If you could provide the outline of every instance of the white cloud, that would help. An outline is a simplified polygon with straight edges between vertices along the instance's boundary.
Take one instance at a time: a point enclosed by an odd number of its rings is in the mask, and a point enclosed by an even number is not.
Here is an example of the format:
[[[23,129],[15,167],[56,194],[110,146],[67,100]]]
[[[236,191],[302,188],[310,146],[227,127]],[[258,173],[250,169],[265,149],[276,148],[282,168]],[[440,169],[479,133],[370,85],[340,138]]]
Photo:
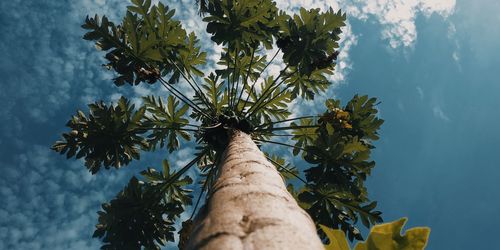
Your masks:
[[[433,112],[434,116],[447,122],[451,121],[450,120],[450,119],[446,113],[445,115],[445,113],[440,106],[434,106],[433,108]]]
[[[354,18],[362,20],[368,20],[371,16],[383,26],[381,33],[382,37],[388,40],[389,44],[392,48],[412,46],[417,38],[417,33],[415,24],[415,20],[418,14],[422,14],[428,17],[433,14],[437,14],[442,16],[447,17],[453,13],[455,8],[456,0],[373,0],[361,1],[339,0],[341,1],[328,0],[324,1],[314,0],[301,1],[297,0],[288,0],[286,1],[278,1],[278,7],[291,11],[296,10],[301,7],[308,8],[319,8],[324,10],[330,7],[336,10],[340,8],[346,12],[349,18]]]
[[[100,176],[92,176],[84,168],[81,161],[67,162],[48,151],[47,146],[31,146],[19,139],[21,134],[39,123],[51,121],[61,110],[71,103],[71,108],[104,98],[115,100],[121,95],[115,88],[102,86],[111,86],[112,73],[103,70],[100,66],[103,54],[97,53],[90,43],[81,40],[82,31],[79,27],[85,15],[94,13],[105,14],[115,21],[119,20],[128,2],[120,0],[89,0],[71,1],[67,11],[68,3],[56,1],[36,1],[40,5],[46,7],[43,12],[24,11],[34,9],[30,1],[13,0],[0,2],[0,9],[12,9],[5,19],[13,22],[0,27],[4,41],[0,46],[0,72],[2,76],[0,98],[0,115],[9,121],[0,126],[3,135],[11,135],[15,138],[0,141],[2,148],[4,144],[22,146],[26,152],[13,155],[13,162],[0,161],[4,175],[0,182],[0,191],[3,201],[0,205],[0,249],[97,249],[100,243],[90,238],[97,216],[98,205],[113,196],[127,181],[127,172],[107,172]],[[416,38],[415,19],[419,12],[427,16],[436,13],[445,17],[452,13],[456,1],[450,0],[445,1],[415,0],[408,1],[384,0],[360,2],[340,1],[278,1],[278,6],[295,12],[298,6],[326,9],[331,6],[335,9],[343,8],[349,16],[363,20],[374,18],[383,25],[382,36],[389,40],[390,47],[411,46]],[[176,17],[181,19],[188,30],[196,32],[202,42],[203,48],[208,51],[212,62],[219,60],[220,46],[215,46],[205,32],[205,24],[201,24],[192,1],[175,1],[167,5],[177,10]],[[339,63],[331,80],[337,84],[346,81],[349,70],[353,67],[349,54],[358,39],[348,22],[343,34]],[[332,88],[314,102],[294,103],[291,108],[295,114],[323,112],[323,100],[334,96]],[[151,93],[157,94],[160,88],[145,85],[130,91],[135,97]],[[179,151],[173,159],[181,166],[192,157],[191,151]],[[450,120],[440,107],[436,106],[433,110],[435,116],[446,121]],[[280,64],[279,60],[270,69],[271,74],[276,74]],[[18,43],[19,47],[11,46]]]
[[[419,96],[422,101],[424,97],[424,92],[422,88],[420,86],[416,86],[416,89]]]
[[[417,34],[415,20],[418,14],[422,14],[428,17],[434,13],[442,16],[447,17],[453,13],[455,8],[456,0],[368,0],[353,4],[348,1],[345,5],[350,12],[354,17],[362,20],[366,20],[370,17],[374,17],[383,27],[381,32],[383,38],[388,40],[391,48],[405,47],[409,47],[413,45],[417,38]]]
[[[99,204],[115,194],[126,181],[126,172],[109,172],[104,176],[92,176],[83,166],[82,161],[68,161],[52,152],[45,146],[34,145],[26,148],[25,152],[11,156],[12,162],[6,162],[4,158],[0,164],[5,173],[0,182],[0,192],[3,201],[0,205],[0,232],[7,230],[0,234],[0,249],[97,249],[100,243],[91,236],[97,216],[96,212],[99,208]],[[106,178],[111,175],[115,178]]]

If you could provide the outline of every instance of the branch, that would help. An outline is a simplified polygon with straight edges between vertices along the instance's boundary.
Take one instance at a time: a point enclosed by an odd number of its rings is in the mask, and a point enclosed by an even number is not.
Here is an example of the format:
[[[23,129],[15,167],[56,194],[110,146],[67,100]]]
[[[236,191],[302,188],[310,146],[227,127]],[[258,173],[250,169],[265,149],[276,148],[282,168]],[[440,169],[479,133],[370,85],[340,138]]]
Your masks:
[[[237,109],[239,103],[243,93],[246,85],[248,85],[247,82],[251,69],[251,68],[253,61],[255,52],[255,48],[252,48],[251,60],[250,61],[248,68],[247,73],[243,82],[243,84],[242,89],[235,105],[236,109]],[[241,114],[240,111],[239,113]],[[237,86],[238,88],[238,85]]]
[[[200,130],[196,129],[183,128],[167,127],[161,127],[157,128],[151,127],[145,128],[147,127],[138,127],[138,129],[142,129],[159,130],[173,130],[186,131],[197,132]]]
[[[235,84],[235,80],[237,64],[239,61],[239,51],[236,47],[235,49],[235,53],[234,64],[232,80],[231,91],[229,106],[234,108],[234,104],[237,93],[237,89],[239,84],[239,73],[238,71],[238,76],[236,80],[236,87]]]
[[[208,150],[206,148],[204,151],[191,161],[185,166],[179,170],[180,171],[171,176],[171,177],[166,183],[165,181],[164,187],[166,188],[176,180],[187,171],[191,167],[196,163],[206,154]],[[165,192],[167,190],[162,190],[162,192]]]
[[[310,128],[318,128],[321,126],[319,125],[300,125],[298,126],[279,127],[277,128],[257,129],[253,131],[255,132],[268,131],[285,130],[293,129]]]
[[[293,145],[288,144],[279,142],[271,141],[262,139],[254,138],[253,138],[254,140],[262,142],[270,143],[279,145],[283,146],[287,146],[287,147],[299,149],[306,152],[313,153],[314,155],[314,152],[311,152],[304,148]]]
[[[282,78],[283,73],[286,73],[287,68],[288,70],[289,65],[287,65],[273,81],[270,85],[268,89],[267,87],[266,89],[256,101],[247,111],[245,117],[249,117],[255,113],[257,109],[257,107],[261,107],[261,103],[259,103],[269,96],[271,93],[287,79],[292,75],[296,72],[294,72],[288,75],[284,78],[275,86],[274,85],[281,76]],[[249,111],[252,110],[252,111],[249,115],[248,113]],[[268,90],[273,89],[270,91]]]
[[[253,91],[256,83],[258,79],[259,79],[261,75],[269,65],[270,65],[277,55],[281,50],[280,48],[274,55],[271,60],[270,60],[259,74],[255,81],[253,83],[251,87],[251,89],[246,99],[242,108],[242,112],[243,111],[249,99],[250,95]]]
[[[182,65],[186,70],[186,71],[188,74],[190,79],[193,79],[194,85],[198,88],[195,88],[180,68],[173,62],[169,59],[167,57],[167,61],[176,67],[176,68],[183,77],[188,83],[195,92],[197,94],[198,94],[207,108],[210,109],[215,113],[215,111],[212,107],[208,101],[208,99],[203,92],[197,83],[195,79],[194,79],[189,71],[184,65]]]
[[[302,119],[311,118],[322,117],[319,115],[314,115],[312,116],[305,116],[293,118],[283,120],[267,123],[261,124],[263,125],[256,126],[256,128],[259,128],[267,126],[274,124],[282,123],[290,121],[298,120]]]
[[[193,217],[195,213],[200,201],[202,196],[205,191],[207,186],[208,181],[209,180],[205,180],[205,182],[203,186],[196,202],[191,215],[189,218],[190,221]],[[211,174],[214,167],[212,167],[207,175],[207,179],[208,179]]]
[[[210,115],[208,115],[201,110],[198,106],[178,90],[172,86],[162,78],[159,78],[159,79],[161,83],[169,92],[182,101],[187,105],[191,107],[193,110],[198,112],[210,120],[213,119]]]
[[[271,136],[284,137],[291,137],[296,136],[298,135],[290,134],[261,134],[259,135],[265,136],[269,136],[273,137]],[[302,135],[318,135],[316,134],[299,134]]]
[[[275,99],[279,97],[293,85],[289,85],[282,90],[276,95],[269,100],[265,102],[264,101],[256,107],[252,113],[252,114],[256,112],[256,110],[260,109],[260,108],[264,107],[268,104],[275,100]],[[274,89],[269,92],[269,95],[272,95],[272,93],[285,79],[282,82],[275,87],[274,88]],[[294,82],[295,83],[297,80]]]
[[[306,181],[299,176],[294,173],[290,171],[285,167],[275,161],[271,158],[267,156],[265,157],[275,165],[280,168],[284,170],[295,177],[301,181],[305,184],[307,185],[308,184],[307,181]]]

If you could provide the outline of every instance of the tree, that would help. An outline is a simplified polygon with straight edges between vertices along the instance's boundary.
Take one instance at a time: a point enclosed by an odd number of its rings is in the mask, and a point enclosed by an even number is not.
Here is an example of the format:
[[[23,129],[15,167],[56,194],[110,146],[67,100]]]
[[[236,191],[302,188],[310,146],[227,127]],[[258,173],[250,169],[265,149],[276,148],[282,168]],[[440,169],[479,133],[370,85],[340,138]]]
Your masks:
[[[132,0],[121,23],[116,25],[105,17],[87,17],[82,27],[87,31],[83,39],[94,41],[99,49],[106,52],[107,68],[115,72],[114,84],[119,85],[160,84],[171,93],[168,97],[143,96],[141,105],[135,105],[123,96],[115,105],[102,102],[90,103],[88,114],[78,111],[66,125],[71,129],[51,148],[67,157],[84,158],[86,167],[94,175],[103,168],[120,168],[140,158],[141,152],[167,149],[170,153],[180,148],[182,142],[194,139],[198,144],[194,158],[185,166],[173,169],[167,159],[162,162],[162,171],[150,167],[140,172],[141,180],[133,176],[125,188],[111,201],[102,205],[94,236],[103,239],[102,249],[156,249],[174,239],[175,223],[190,205],[193,212],[189,220],[181,223],[179,248],[220,248],[237,249],[244,245],[256,248],[322,248],[321,240],[329,242],[319,225],[341,229],[351,241],[363,238],[356,226],[359,219],[366,228],[381,221],[381,212],[375,210],[376,202],[369,200],[364,182],[375,164],[370,158],[373,142],[378,139],[377,131],[384,121],[377,117],[376,99],[356,95],[342,107],[339,100],[329,99],[325,102],[325,113],[291,118],[289,103],[293,100],[313,101],[316,95],[324,93],[331,84],[327,78],[333,74],[338,54],[340,34],[346,18],[342,12],[299,9],[299,13],[292,16],[278,9],[272,0],[202,0],[199,6],[212,41],[225,47],[217,64],[221,68],[205,75],[206,52],[202,52],[195,34],[186,32],[174,17],[174,11],[161,3],[152,6],[150,0]],[[261,151],[263,143],[292,149],[293,155],[301,156],[307,166],[303,172],[282,157]],[[266,70],[280,52],[284,63],[278,75],[266,75]],[[202,180],[195,184],[186,172],[195,165]],[[194,94],[191,99],[179,88],[180,83],[190,88]],[[277,51],[270,60],[264,53],[277,47]],[[191,187],[199,190],[198,196],[193,198]],[[198,209],[201,199],[206,203]]]

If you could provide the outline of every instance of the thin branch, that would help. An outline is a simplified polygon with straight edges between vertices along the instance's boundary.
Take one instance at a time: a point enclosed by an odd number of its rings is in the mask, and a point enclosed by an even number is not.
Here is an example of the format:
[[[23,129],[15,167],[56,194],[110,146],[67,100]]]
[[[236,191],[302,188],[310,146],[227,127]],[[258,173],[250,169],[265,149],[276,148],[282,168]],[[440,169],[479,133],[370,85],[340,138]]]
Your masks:
[[[175,125],[183,126],[194,127],[199,129],[201,128],[206,128],[202,126],[201,126],[188,123],[181,123],[177,122],[173,122],[168,124],[170,125],[177,126]],[[146,124],[148,125],[150,124],[154,124],[155,122],[150,119],[151,118],[146,117],[147,121],[148,120]]]
[[[266,102],[262,101],[261,104],[259,104],[249,116],[253,114],[258,110],[263,107],[264,107],[268,104],[275,100],[276,98],[280,97],[283,93],[289,89],[291,85],[289,85],[282,90],[276,95],[267,101]],[[272,94],[277,87],[279,87],[279,83],[274,89],[270,91],[268,96],[269,98],[269,95],[273,95]],[[282,83],[284,81],[283,79]]]
[[[183,70],[180,69],[178,65],[169,59],[167,58],[166,60],[171,64],[175,66],[175,67],[178,71],[183,77],[186,81],[195,92],[197,94],[198,94],[207,108],[212,110],[213,111],[214,111],[209,103],[205,97],[205,96],[203,93],[203,92],[194,79],[191,75],[188,69],[186,72],[188,72],[190,78],[194,80],[194,85],[193,85],[186,75],[184,74]],[[187,69],[184,65],[182,66],[186,69]],[[193,86],[195,85],[198,88],[195,88],[195,87]]]
[[[301,125],[297,126],[293,126],[283,127],[274,128],[260,129],[254,130],[254,132],[269,131],[286,130],[294,129],[309,128],[318,128],[321,126],[319,125]]]
[[[322,117],[318,115],[313,115],[315,116],[305,116],[293,118],[277,121],[273,122],[265,123],[261,125],[255,127],[258,128],[268,126],[274,124],[283,123],[285,122],[297,120],[311,118]]]
[[[178,90],[175,88],[171,86],[162,78],[159,78],[159,79],[161,83],[166,89],[170,91],[171,95],[172,94],[179,99],[192,108],[193,110],[198,112],[204,116],[209,119],[213,119],[212,118],[211,116],[206,114],[193,102]]]
[[[307,181],[306,181],[299,176],[289,170],[285,167],[280,164],[272,159],[271,157],[266,156],[267,159],[272,163],[278,167],[284,170],[295,177],[301,181],[305,184],[307,185],[308,184]]]
[[[196,157],[185,166],[179,170],[180,171],[176,173],[169,178],[167,182],[165,182],[163,187],[165,189],[182,175],[191,167],[196,163],[206,154],[208,150],[205,149],[201,154]],[[162,193],[166,191],[162,189]]]
[[[156,127],[158,128],[152,127],[147,127],[149,128],[143,127],[138,127],[138,129],[142,129],[157,130],[175,130],[184,131],[197,132],[200,130],[196,129],[183,128],[167,127]]]
[[[259,74],[255,81],[253,83],[251,87],[251,89],[246,99],[242,108],[242,112],[244,108],[245,108],[248,101],[251,93],[253,92],[255,85],[257,81],[268,66],[270,65],[277,55],[281,50],[280,48],[274,55],[271,60],[270,60]]]
[[[296,136],[309,135],[313,136],[311,135],[318,135],[316,134],[300,134],[296,135],[292,134],[260,134],[258,135],[273,137],[291,137]]]
[[[309,153],[309,151],[304,148],[289,144],[278,142],[266,140],[263,139],[253,138],[254,140],[262,142],[270,143],[279,145],[288,147],[298,149]],[[314,152],[310,152],[311,153],[313,153]]]
[[[207,177],[196,202],[191,215],[189,218],[190,221],[193,217],[196,211],[202,196],[205,191],[207,187],[208,182],[207,178],[208,179],[212,172],[215,167],[214,165],[209,171],[207,175]]]
[[[242,89],[235,105],[236,110],[240,113],[237,108],[238,108],[239,103],[243,93],[246,85],[248,85],[247,82],[251,69],[251,68],[253,61],[255,52],[255,48],[252,47],[252,51],[251,58],[248,68],[247,73],[243,82],[243,84]],[[236,90],[238,88],[238,84],[237,86]]]
[[[233,82],[232,86],[234,89],[231,94],[232,94],[232,100],[231,105],[233,108],[234,110],[235,100],[237,96],[237,91],[239,84],[239,79],[240,73],[238,69],[238,76],[236,79],[236,86],[235,83],[235,77],[236,73],[237,63],[239,64],[239,53],[240,53],[239,49],[235,48],[235,56],[233,74],[233,78],[232,82]]]
[[[273,81],[270,85],[268,89],[267,87],[262,94],[258,98],[254,104],[249,108],[245,114],[245,117],[249,117],[254,114],[257,109],[257,107],[260,107],[262,101],[266,98],[279,86],[287,79],[292,75],[296,72],[294,72],[284,78],[279,82],[277,86],[273,86],[281,76],[282,77],[283,73],[286,73],[287,68],[288,70],[289,65],[287,65]],[[249,114],[248,114],[251,110],[253,111]],[[272,89],[272,91],[268,90]]]

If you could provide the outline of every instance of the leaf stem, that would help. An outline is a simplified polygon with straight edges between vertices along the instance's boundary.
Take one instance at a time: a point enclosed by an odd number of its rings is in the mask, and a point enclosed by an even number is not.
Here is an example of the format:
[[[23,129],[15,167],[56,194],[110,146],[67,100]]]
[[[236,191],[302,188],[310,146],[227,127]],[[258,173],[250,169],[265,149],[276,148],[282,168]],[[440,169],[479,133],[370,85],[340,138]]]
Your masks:
[[[284,78],[279,82],[277,86],[274,86],[278,79],[283,76],[283,73],[285,73],[289,66],[288,64],[273,81],[268,88],[266,88],[262,94],[258,98],[254,104],[249,108],[245,114],[245,117],[249,117],[255,113],[257,109],[257,107],[261,108],[261,102],[270,94],[287,79],[294,73],[290,74]],[[251,111],[251,110],[253,111],[249,114],[247,113]],[[272,92],[268,90],[273,89]]]
[[[262,139],[254,138],[254,140],[262,142],[270,143],[279,145],[284,146],[285,146],[297,149],[307,152],[310,152],[304,148],[293,145],[288,144],[279,142],[271,141]]]
[[[161,83],[166,89],[170,91],[171,94],[178,98],[193,109],[193,110],[198,112],[202,115],[209,119],[209,120],[214,119],[209,115],[208,115],[201,110],[196,104],[191,101],[181,92],[175,88],[173,87],[162,78],[159,78],[159,79]]]
[[[237,91],[239,83],[239,71],[238,69],[238,74],[237,73],[236,75],[237,64],[239,64],[239,52],[240,52],[238,48],[235,48],[235,55],[233,72],[232,83],[232,94],[231,92],[232,99],[231,106],[234,110],[235,100],[237,96]],[[236,79],[236,84],[235,81],[235,76],[238,75],[238,77]]]
[[[255,111],[261,108],[266,106],[268,104],[275,100],[276,98],[280,97],[283,93],[289,89],[291,85],[289,85],[282,90],[276,95],[269,100],[265,102],[263,101],[256,107],[252,113],[252,114],[256,112]],[[282,82],[275,87],[274,88],[274,89],[269,92],[269,95],[272,95],[272,93],[284,80],[285,82],[285,78]]]
[[[213,113],[214,111],[212,107],[207,100],[206,97],[201,89],[198,85],[197,83],[190,73],[184,65],[182,65],[186,70],[189,76],[189,78],[187,77],[183,71],[183,70],[180,69],[178,65],[169,59],[167,57],[167,61],[171,64],[175,66],[175,67],[194,91],[195,91],[195,93],[199,95],[202,101],[208,109],[212,110]],[[193,84],[188,78],[193,79],[194,85]],[[196,86],[197,88],[193,87]]]
[[[260,129],[254,130],[254,132],[269,131],[286,130],[293,129],[310,128],[318,128],[321,126],[317,125],[301,125],[297,126],[293,126],[283,127],[274,128]]]
[[[255,81],[253,83],[242,108],[242,112],[244,109],[245,108],[250,96],[254,89],[255,85],[257,81],[265,70],[272,62],[281,50],[282,49],[278,49],[278,50],[274,55],[272,58],[266,65],[259,74]]]
[[[266,157],[267,159],[277,167],[278,167],[284,170],[295,177],[301,181],[305,184],[307,185],[308,184],[307,181],[306,181],[299,176],[289,170],[285,167],[280,164],[272,159],[271,157],[267,156]]]
[[[207,152],[208,151],[206,148],[205,150],[186,165],[168,179],[164,184],[162,192],[165,192],[164,188],[165,189],[182,175],[189,170],[189,168],[199,161]]]
[[[256,128],[259,128],[267,126],[274,124],[283,123],[285,122],[297,120],[311,118],[322,117],[318,115],[314,115],[312,116],[305,116],[293,118],[283,120],[272,122],[261,124],[263,125],[256,126]]]
[[[246,86],[248,85],[247,81],[251,70],[251,68],[253,61],[255,52],[255,48],[252,47],[252,52],[250,62],[248,68],[247,73],[243,82],[242,90],[241,91],[236,103],[235,107],[239,114],[240,113],[241,115],[241,111],[238,111],[238,106],[241,98]],[[238,88],[238,85],[237,86]]]

